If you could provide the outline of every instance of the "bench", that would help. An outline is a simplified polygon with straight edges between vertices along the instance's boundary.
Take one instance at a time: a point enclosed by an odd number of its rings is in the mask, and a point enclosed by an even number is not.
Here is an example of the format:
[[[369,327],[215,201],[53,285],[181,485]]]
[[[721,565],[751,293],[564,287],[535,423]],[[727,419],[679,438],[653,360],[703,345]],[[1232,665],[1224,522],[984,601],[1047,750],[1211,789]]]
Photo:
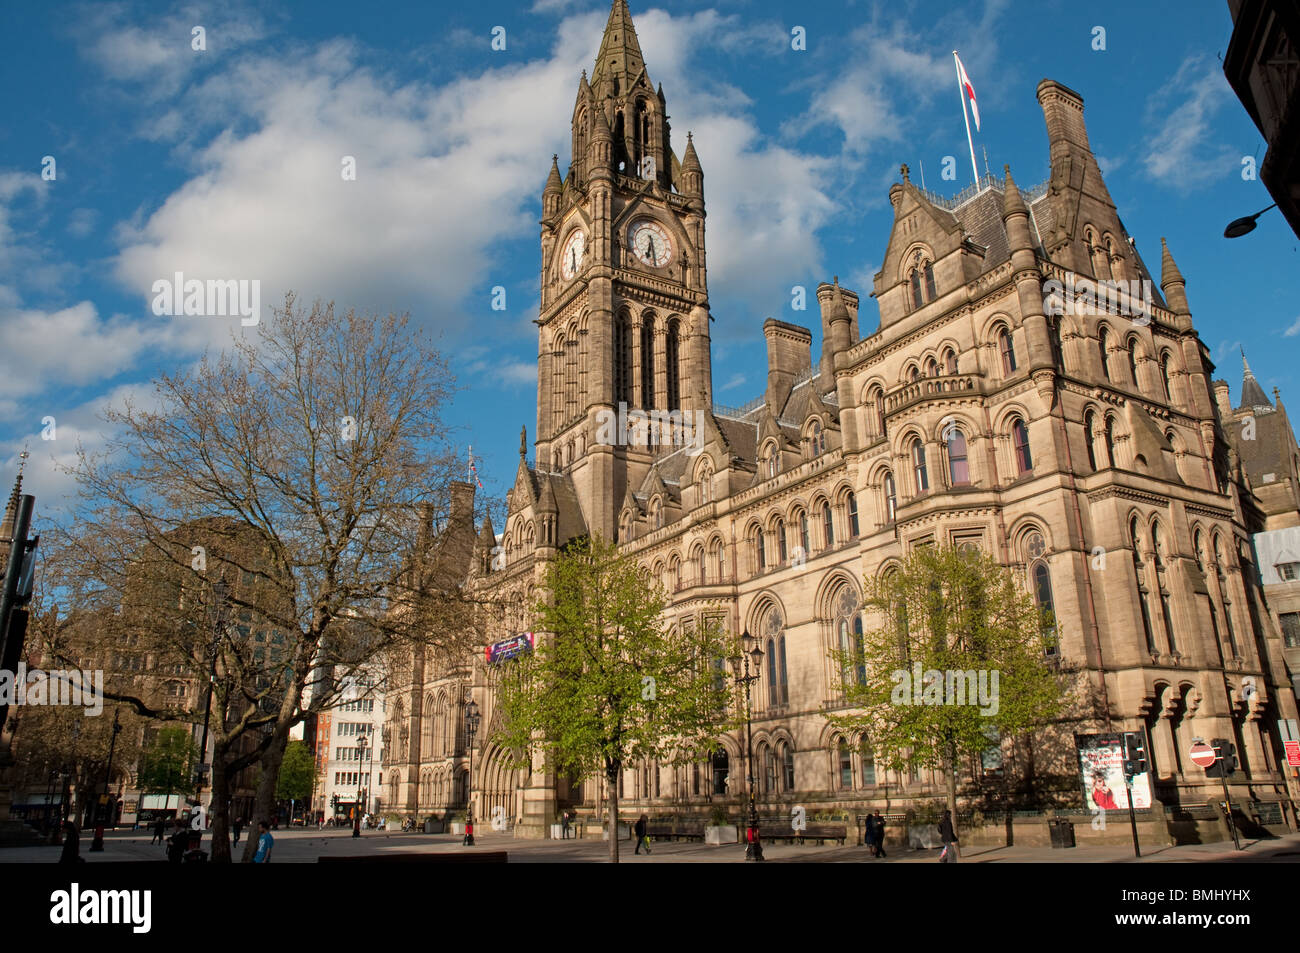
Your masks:
[[[808,822],[805,829],[801,831],[795,830],[791,827],[791,818],[782,816],[759,817],[759,831],[761,841],[775,842],[779,841],[798,843],[813,841],[823,843],[827,840],[836,840],[842,845],[847,838],[847,827],[843,824]]]
[[[675,840],[683,839],[691,841],[704,839],[704,825],[702,821],[687,819],[675,819],[648,822],[646,833],[651,840]]]

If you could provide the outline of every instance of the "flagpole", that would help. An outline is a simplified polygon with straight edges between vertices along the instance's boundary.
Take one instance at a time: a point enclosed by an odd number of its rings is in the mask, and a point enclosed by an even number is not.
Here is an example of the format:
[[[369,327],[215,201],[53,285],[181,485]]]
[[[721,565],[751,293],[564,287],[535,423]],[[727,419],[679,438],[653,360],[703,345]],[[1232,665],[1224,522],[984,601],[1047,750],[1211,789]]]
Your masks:
[[[966,92],[961,80],[961,70],[957,51],[953,50],[954,64],[959,84],[959,90],[963,111],[963,117],[967,134],[973,173],[975,178],[975,184],[980,183],[973,145],[973,139],[971,135],[969,120],[965,103]]]

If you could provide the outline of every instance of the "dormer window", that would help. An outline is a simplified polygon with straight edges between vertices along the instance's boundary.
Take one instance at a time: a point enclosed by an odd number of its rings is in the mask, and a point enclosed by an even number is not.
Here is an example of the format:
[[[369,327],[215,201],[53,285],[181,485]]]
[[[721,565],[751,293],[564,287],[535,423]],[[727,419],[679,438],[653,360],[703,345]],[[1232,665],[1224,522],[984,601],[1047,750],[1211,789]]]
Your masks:
[[[775,477],[780,471],[780,455],[775,443],[769,445],[766,452],[765,463],[766,474],[769,479]]]
[[[818,456],[825,452],[825,435],[820,421],[813,420],[810,430],[810,440],[812,456]]]

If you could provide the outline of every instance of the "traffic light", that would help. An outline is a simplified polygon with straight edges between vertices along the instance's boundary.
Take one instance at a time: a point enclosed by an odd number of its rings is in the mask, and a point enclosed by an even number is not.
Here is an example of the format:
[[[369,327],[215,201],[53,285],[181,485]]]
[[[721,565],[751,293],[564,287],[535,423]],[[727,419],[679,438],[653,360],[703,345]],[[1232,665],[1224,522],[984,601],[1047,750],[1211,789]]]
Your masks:
[[[332,796],[331,801],[331,805],[335,812],[337,812],[339,805],[339,796],[337,793]]]
[[[1225,739],[1212,739],[1211,744],[1218,756],[1218,760],[1205,769],[1207,777],[1218,778],[1232,775],[1238,767],[1234,744]]]
[[[1149,768],[1145,746],[1145,740],[1144,733],[1139,731],[1124,732],[1124,757],[1123,770],[1126,777],[1130,778],[1147,772]]]

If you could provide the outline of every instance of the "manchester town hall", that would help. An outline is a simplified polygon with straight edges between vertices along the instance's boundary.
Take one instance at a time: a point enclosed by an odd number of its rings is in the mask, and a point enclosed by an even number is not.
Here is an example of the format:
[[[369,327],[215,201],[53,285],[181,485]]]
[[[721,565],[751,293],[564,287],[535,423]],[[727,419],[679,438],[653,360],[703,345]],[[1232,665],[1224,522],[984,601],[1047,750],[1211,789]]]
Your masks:
[[[1051,161],[1048,181],[1022,189],[1007,170],[947,199],[917,187],[905,166],[889,193],[894,220],[864,316],[859,293],[834,281],[819,285],[820,354],[808,328],[768,317],[766,391],[743,407],[713,402],[704,169],[691,136],[673,149],[664,90],[652,83],[625,0],[615,0],[593,70],[578,81],[567,175],[553,162],[542,193],[537,420],[532,459],[524,439],[504,526],[474,525],[473,488],[457,486],[449,523],[426,541],[468,581],[533,600],[559,547],[581,535],[609,538],[656,574],[669,596],[666,625],[689,627],[716,611],[731,632],[758,635],[766,654],[753,699],[753,772],[761,812],[901,810],[942,797],[947,782],[936,772],[878,768],[869,738],[836,733],[825,714],[843,708],[844,673],[831,656],[872,623],[859,608],[864,585],[917,545],[977,546],[1013,570],[1055,622],[1048,662],[1078,675],[1094,708],[1053,740],[1003,739],[999,773],[1073,776],[1073,807],[1083,800],[1072,733],[1147,730],[1156,810],[1204,809],[1221,789],[1188,759],[1193,738],[1233,739],[1240,762],[1232,794],[1267,823],[1293,825],[1297,788],[1284,751],[1285,725],[1297,717],[1291,673],[1300,661],[1300,627],[1287,628],[1265,596],[1253,536],[1300,525],[1296,443],[1280,400],[1270,402],[1247,370],[1245,407],[1234,410],[1194,325],[1184,278],[1163,238],[1158,276],[1149,271],[1121,221],[1089,144],[1081,95],[1052,79],[1037,85]],[[543,837],[562,809],[597,818],[607,782],[518,769],[493,743],[493,670],[481,649],[473,658],[414,657],[388,698],[382,801],[389,809],[423,818],[463,811],[470,790],[477,818],[504,817],[518,836]],[[707,817],[719,803],[737,818],[747,775],[743,733],[697,765],[628,765],[621,783],[625,811]],[[640,440],[602,440],[601,429],[621,408],[661,421]],[[1063,293],[1088,281],[1119,289],[1088,308],[1066,307]],[[958,782],[965,805],[993,781],[976,762]],[[1269,447],[1244,444],[1243,416],[1265,421]],[[483,718],[469,755],[462,718],[471,696]],[[531,629],[523,614],[506,621],[500,639]],[[699,421],[689,447],[675,421]]]

